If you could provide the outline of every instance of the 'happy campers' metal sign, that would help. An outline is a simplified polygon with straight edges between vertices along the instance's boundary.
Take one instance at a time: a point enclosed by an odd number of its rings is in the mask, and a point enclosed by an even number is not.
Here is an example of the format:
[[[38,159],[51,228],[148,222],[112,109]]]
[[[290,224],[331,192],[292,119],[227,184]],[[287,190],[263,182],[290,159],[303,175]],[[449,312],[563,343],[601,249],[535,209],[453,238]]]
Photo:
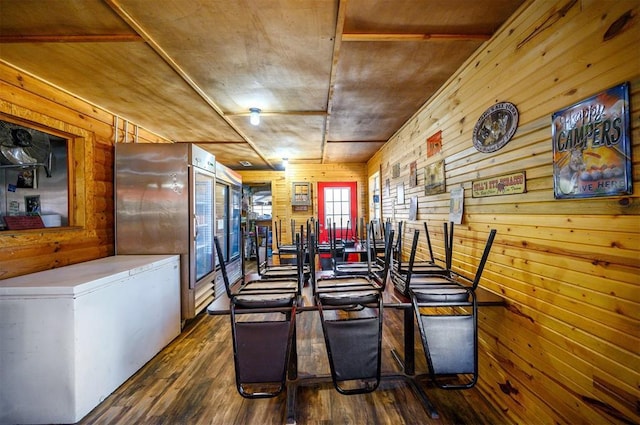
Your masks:
[[[625,83],[614,87],[557,112],[552,115],[553,163],[554,198],[586,198],[591,197],[624,195],[632,193],[632,184],[629,97],[629,84]]]

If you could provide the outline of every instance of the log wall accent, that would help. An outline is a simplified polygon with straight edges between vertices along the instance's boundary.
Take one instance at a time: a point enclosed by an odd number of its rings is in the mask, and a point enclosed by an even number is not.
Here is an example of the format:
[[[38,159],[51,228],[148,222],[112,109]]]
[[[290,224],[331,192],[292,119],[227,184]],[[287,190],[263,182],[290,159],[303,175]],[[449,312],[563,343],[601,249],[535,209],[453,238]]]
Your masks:
[[[474,271],[490,228],[499,231],[480,285],[504,296],[509,305],[506,309],[483,308],[480,313],[480,389],[516,423],[640,423],[640,198],[640,3],[636,1],[529,1],[390,140],[368,163],[368,176],[381,169],[383,217],[407,222],[408,232],[428,221],[437,253],[442,256],[442,223],[449,220],[449,189],[461,186],[465,189],[463,223],[455,229],[454,268],[468,275]],[[631,84],[632,153],[634,194],[629,196],[572,200],[554,200],[552,174],[551,113],[628,80]],[[472,131],[477,120],[489,106],[501,101],[513,102],[519,110],[520,124],[512,140],[502,149],[491,154],[477,152],[472,143]],[[525,170],[527,193],[473,199],[471,181]],[[447,193],[426,196],[424,189],[424,167],[444,158]],[[427,159],[425,139],[442,130],[442,153]],[[613,38],[603,41],[608,30],[627,12],[632,17]],[[408,221],[409,197],[419,196],[418,221]],[[394,206],[396,183],[404,180],[407,203]],[[418,187],[409,188],[409,164],[417,159]],[[392,178],[393,165],[400,164],[400,178]],[[427,254],[424,238],[420,246],[422,259]],[[390,196],[385,196],[385,180],[390,181]]]
[[[294,220],[298,229],[300,225],[305,225],[307,220],[311,217],[318,217],[318,199],[317,192],[318,182],[356,182],[358,192],[357,197],[359,217],[366,217],[367,169],[365,164],[289,164],[286,171],[239,171],[242,176],[243,184],[248,184],[261,182],[270,183],[272,192],[272,215],[273,219],[272,230],[275,223],[282,222],[283,232],[280,238],[283,244],[292,242],[290,220]],[[300,211],[291,206],[292,182],[310,182],[312,190],[312,204],[307,211]],[[275,250],[275,234],[274,232],[273,246]]]
[[[0,233],[0,279],[26,274],[109,256],[114,254],[114,202],[113,181],[114,129],[118,126],[118,142],[131,142],[135,140],[152,143],[168,141],[121,118],[117,119],[114,115],[0,62],[0,116],[27,125],[31,124],[39,129],[69,139],[71,144],[69,174],[72,183],[70,192],[69,227],[51,228],[17,231],[4,231]]]

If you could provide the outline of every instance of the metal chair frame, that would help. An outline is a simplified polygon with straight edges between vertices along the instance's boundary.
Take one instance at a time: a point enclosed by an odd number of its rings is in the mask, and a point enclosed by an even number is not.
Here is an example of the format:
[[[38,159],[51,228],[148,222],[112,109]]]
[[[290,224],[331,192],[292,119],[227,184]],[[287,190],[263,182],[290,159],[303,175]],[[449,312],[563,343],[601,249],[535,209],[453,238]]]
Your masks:
[[[230,301],[230,318],[232,333],[236,387],[240,395],[246,398],[265,398],[278,396],[286,387],[286,376],[291,356],[298,352],[295,347],[295,321],[298,298],[301,292],[302,273],[300,267],[298,276],[294,279],[262,280],[245,282],[243,278],[239,288],[233,292],[229,281],[223,256],[218,238],[214,235],[214,242],[227,295]],[[260,314],[266,317],[259,320],[238,320],[238,315]]]
[[[393,232],[387,237],[386,264],[382,276],[367,275],[347,276],[336,276],[326,279],[312,279],[315,299],[320,315],[333,383],[337,391],[346,395],[367,393],[375,390],[381,381],[381,350],[383,315],[383,307],[382,292],[385,288],[391,254],[391,247],[393,239]],[[309,257],[313,267],[315,263],[315,252],[313,247]],[[318,281],[324,281],[327,285],[323,288],[318,286]],[[314,235],[310,235],[310,246],[314,246]]]
[[[440,275],[422,276],[419,283],[411,281],[413,262],[416,253],[412,251],[407,277],[408,290],[419,327],[422,342],[429,368],[429,377],[436,386],[445,389],[466,389],[475,386],[478,377],[477,300],[475,292],[478,286],[497,231],[492,228],[488,238],[473,280],[461,275]],[[452,376],[463,376],[470,375],[469,379],[451,383],[445,380]],[[412,250],[414,250],[419,235],[416,230]],[[446,313],[441,310],[447,306]]]

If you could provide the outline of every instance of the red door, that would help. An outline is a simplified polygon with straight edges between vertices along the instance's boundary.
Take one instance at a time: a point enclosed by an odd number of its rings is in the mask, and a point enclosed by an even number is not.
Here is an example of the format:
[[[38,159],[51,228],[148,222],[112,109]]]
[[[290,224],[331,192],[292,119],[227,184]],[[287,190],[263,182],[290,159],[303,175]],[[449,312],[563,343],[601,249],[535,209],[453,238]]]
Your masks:
[[[357,220],[357,186],[356,182],[318,182],[318,216],[320,228],[318,241],[323,242],[328,242],[327,226],[331,223],[335,223],[337,238],[346,239],[356,237],[355,227]]]

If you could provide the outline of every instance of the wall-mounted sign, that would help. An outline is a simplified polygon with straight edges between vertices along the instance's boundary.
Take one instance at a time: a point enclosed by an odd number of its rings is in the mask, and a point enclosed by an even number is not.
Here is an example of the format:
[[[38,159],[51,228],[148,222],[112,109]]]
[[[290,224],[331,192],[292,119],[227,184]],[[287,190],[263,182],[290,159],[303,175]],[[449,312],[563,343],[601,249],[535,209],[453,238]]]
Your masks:
[[[526,192],[526,180],[525,171],[487,178],[486,179],[474,180],[472,183],[472,197],[475,198],[501,195],[518,194]]]
[[[400,175],[400,164],[398,163],[396,164],[394,164],[392,168],[392,178],[398,178]]]
[[[461,185],[450,189],[450,202],[449,221],[453,222],[453,223],[458,225],[462,223],[462,219],[464,207],[464,189]]]
[[[630,134],[629,87],[628,82],[614,87],[557,112],[552,115],[553,164],[554,198],[581,198],[632,194],[632,168]]]
[[[418,207],[418,196],[412,196],[410,199],[409,216],[409,220],[414,221],[417,219]]]
[[[409,164],[410,166],[409,183],[409,187],[413,188],[417,186],[417,161],[413,161]]]
[[[478,151],[485,153],[495,152],[505,146],[512,138],[517,128],[519,117],[518,111],[515,105],[508,102],[503,102],[495,104],[487,109],[481,116],[474,127],[473,134],[473,144]]]
[[[405,183],[399,183],[396,188],[397,190],[396,195],[397,193],[397,203],[398,205],[402,205],[405,203],[404,184]]]
[[[427,157],[430,157],[440,152],[442,147],[442,132],[441,130],[427,138]]]
[[[425,167],[425,195],[430,195],[437,194],[445,192],[445,161],[441,160],[431,164]]]

